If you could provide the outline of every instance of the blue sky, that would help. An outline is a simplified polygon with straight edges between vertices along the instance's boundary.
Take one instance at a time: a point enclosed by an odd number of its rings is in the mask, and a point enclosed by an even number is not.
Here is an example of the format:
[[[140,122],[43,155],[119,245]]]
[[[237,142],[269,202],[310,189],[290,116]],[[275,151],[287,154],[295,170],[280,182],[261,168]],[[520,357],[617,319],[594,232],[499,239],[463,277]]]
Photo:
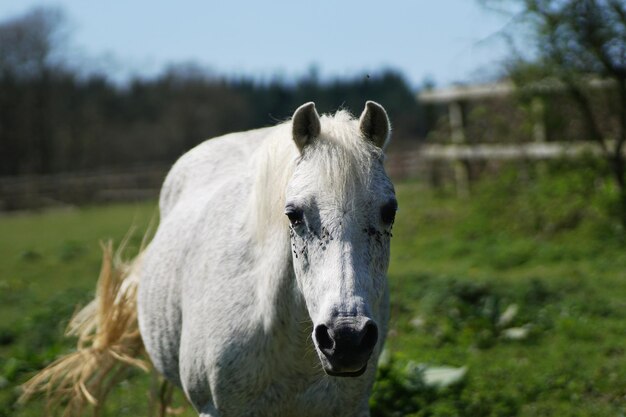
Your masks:
[[[511,32],[510,16],[486,10],[476,0],[352,1],[312,1],[283,0],[265,1],[153,0],[99,1],[77,0],[35,1],[28,0],[0,2],[0,20],[23,12],[36,5],[56,5],[64,10],[70,23],[70,36],[73,53],[87,60],[91,65],[106,68],[115,78],[122,79],[132,74],[155,75],[171,62],[195,62],[220,74],[247,75],[264,80],[277,75],[287,78],[302,76],[315,64],[323,78],[373,72],[383,67],[399,69],[415,87],[428,77],[441,86],[458,82],[481,81],[497,75],[502,61],[508,54],[506,44],[498,32],[505,28]]]

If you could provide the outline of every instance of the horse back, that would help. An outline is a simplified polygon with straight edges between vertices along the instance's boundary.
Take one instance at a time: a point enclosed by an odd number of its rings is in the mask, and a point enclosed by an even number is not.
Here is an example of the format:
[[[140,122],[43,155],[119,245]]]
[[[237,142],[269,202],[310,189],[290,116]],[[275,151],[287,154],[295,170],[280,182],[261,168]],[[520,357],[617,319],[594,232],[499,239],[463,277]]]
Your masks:
[[[160,193],[159,204],[161,219],[167,216],[174,206],[191,192],[196,193],[200,191],[209,189],[221,182],[231,180],[250,169],[250,157],[268,135],[273,128],[270,127],[243,132],[233,133],[205,141],[181,156],[168,173],[166,177]]]

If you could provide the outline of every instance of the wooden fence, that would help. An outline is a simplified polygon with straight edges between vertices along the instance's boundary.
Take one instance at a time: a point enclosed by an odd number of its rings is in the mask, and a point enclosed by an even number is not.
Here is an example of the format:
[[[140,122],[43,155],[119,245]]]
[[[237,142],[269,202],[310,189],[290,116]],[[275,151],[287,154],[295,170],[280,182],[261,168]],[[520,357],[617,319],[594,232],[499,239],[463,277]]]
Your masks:
[[[8,177],[0,178],[0,211],[30,209],[43,207],[77,205],[115,201],[125,201],[140,200],[157,197],[160,187],[169,167],[165,166],[145,166],[115,171],[109,171],[61,174],[44,176]]]
[[[543,104],[539,98],[532,103],[534,118],[532,136],[524,143],[494,143],[490,144],[470,143],[466,137],[463,106],[472,101],[511,96],[514,90],[510,83],[491,84],[449,88],[422,92],[417,99],[425,105],[447,105],[450,134],[449,143],[432,143],[394,144],[391,148],[386,162],[387,170],[393,178],[400,179],[432,176],[432,169],[442,161],[448,166],[460,196],[469,196],[470,164],[475,161],[538,160],[578,156],[584,153],[599,155],[603,152],[598,144],[590,142],[547,142],[545,126],[542,121]],[[26,209],[58,205],[71,205],[156,198],[169,166],[159,165],[138,167],[118,171],[79,173],[39,176],[0,178],[0,211]],[[558,85],[541,85],[533,87],[542,91],[560,89]],[[605,83],[596,82],[598,88],[606,87]]]
[[[534,94],[530,104],[530,115],[533,131],[523,143],[472,143],[466,136],[466,124],[464,108],[467,104],[476,101],[511,97],[515,91],[513,84],[508,82],[490,84],[455,87],[421,92],[417,99],[424,105],[446,105],[448,109],[448,120],[450,132],[449,144],[427,143],[415,150],[413,157],[405,156],[408,160],[418,161],[447,161],[451,167],[459,196],[469,196],[470,165],[474,161],[539,160],[574,157],[582,154],[603,155],[604,151],[598,142],[562,142],[546,141],[545,104],[540,95]],[[531,93],[552,93],[564,91],[565,86],[553,79],[527,86],[522,92]],[[590,80],[589,87],[596,89],[606,89],[613,85],[608,81],[600,80]],[[610,147],[615,145],[611,143],[605,144]]]

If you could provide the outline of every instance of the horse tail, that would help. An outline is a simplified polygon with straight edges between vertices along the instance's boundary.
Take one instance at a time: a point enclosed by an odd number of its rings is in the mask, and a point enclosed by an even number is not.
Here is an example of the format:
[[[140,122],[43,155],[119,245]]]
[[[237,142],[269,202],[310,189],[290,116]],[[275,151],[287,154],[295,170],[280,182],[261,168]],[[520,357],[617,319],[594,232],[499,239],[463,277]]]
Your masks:
[[[150,364],[142,359],[144,349],[138,326],[137,315],[137,289],[143,251],[133,261],[122,261],[121,254],[126,242],[121,243],[119,250],[114,252],[112,242],[102,244],[103,256],[95,299],[75,314],[71,320],[66,331],[66,336],[73,336],[78,338],[76,350],[61,357],[39,372],[23,385],[23,393],[19,401],[25,402],[37,393],[43,393],[46,401],[46,408],[48,415],[64,406],[63,416],[71,417],[81,415],[87,406],[92,405],[97,411],[101,407],[110,391],[125,375],[129,368],[139,368],[145,371],[150,371]]]

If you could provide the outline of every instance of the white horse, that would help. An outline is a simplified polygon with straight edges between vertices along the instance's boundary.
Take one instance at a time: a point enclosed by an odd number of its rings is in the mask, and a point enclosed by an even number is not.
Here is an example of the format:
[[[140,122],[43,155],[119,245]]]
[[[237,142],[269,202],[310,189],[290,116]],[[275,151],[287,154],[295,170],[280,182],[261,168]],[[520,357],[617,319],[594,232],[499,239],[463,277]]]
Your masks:
[[[154,238],[144,254],[139,275],[138,314],[140,331],[147,351],[156,369],[172,382],[181,387],[200,416],[369,416],[368,399],[375,377],[376,363],[386,335],[388,316],[387,272],[391,231],[397,205],[392,184],[384,172],[382,151],[389,139],[390,127],[386,112],[379,104],[369,101],[358,121],[344,111],[320,118],[312,102],[298,108],[291,121],[274,127],[232,134],[204,142],[180,158],[166,178],[160,197],[161,222]]]

